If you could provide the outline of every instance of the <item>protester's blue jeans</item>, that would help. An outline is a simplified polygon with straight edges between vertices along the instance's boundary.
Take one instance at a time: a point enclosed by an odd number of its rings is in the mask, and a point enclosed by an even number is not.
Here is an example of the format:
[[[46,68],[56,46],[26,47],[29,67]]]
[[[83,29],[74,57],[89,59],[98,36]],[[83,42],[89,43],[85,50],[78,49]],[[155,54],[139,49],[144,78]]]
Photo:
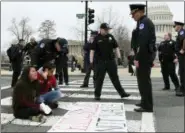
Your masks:
[[[37,102],[40,103],[52,103],[56,102],[62,97],[62,93],[61,92],[59,89],[54,89],[56,90],[53,90],[44,94],[40,95],[37,99]]]

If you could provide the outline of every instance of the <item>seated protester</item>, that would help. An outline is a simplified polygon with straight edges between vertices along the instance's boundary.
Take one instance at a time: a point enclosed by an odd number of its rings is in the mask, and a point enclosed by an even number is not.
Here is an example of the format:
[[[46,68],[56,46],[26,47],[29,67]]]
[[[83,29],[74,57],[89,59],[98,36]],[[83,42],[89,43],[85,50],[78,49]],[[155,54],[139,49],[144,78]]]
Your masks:
[[[38,75],[38,80],[41,86],[40,95],[37,100],[38,103],[44,103],[53,109],[58,107],[57,101],[62,97],[62,94],[60,90],[58,88],[57,90],[57,85],[55,75],[54,77],[53,73],[55,69],[54,65],[50,64],[52,63],[48,63],[43,66],[42,71],[40,70],[42,69],[39,70]]]
[[[39,122],[44,122],[45,120],[43,114],[48,114],[51,113],[51,109],[48,106],[43,104],[37,104],[36,101],[36,97],[40,96],[39,95],[39,92],[40,86],[37,80],[37,72],[35,68],[31,66],[26,66],[28,67],[24,68],[23,72],[20,79],[19,80],[16,84],[13,91],[12,101],[13,113],[16,118],[24,119],[28,119]],[[49,109],[50,109],[49,112],[46,113],[45,111],[46,108]],[[46,107],[45,109],[44,110],[44,106]]]

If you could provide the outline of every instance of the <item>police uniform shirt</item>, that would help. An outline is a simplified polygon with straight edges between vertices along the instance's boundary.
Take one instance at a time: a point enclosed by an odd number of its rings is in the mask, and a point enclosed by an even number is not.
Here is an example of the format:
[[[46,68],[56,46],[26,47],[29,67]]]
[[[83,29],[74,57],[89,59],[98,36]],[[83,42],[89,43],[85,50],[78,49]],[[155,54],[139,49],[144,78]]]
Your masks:
[[[137,27],[136,29],[138,33],[137,34],[137,42],[138,48],[136,56],[136,60],[143,61],[149,60],[151,61],[153,60],[152,53],[155,52],[156,52],[156,46],[155,48],[156,42],[155,28],[153,23],[150,19],[145,16],[143,16],[137,23]],[[147,59],[145,60],[142,59]]]
[[[175,48],[176,42],[172,40],[168,40],[170,41],[163,41],[161,42],[159,47],[158,50],[160,53],[160,59],[159,57],[160,61],[162,61],[167,62],[165,61],[170,62],[171,62],[176,58],[175,53]]]
[[[183,41],[185,38],[185,30],[183,29],[181,29],[178,33],[177,39],[176,43],[177,41],[177,49],[178,53],[182,48],[183,50]],[[185,49],[184,48],[184,50],[185,50]]]
[[[90,47],[90,49],[95,51],[96,53],[97,59],[100,60],[110,60],[114,59],[114,54],[113,50],[118,47],[118,45],[114,37],[112,36],[114,35],[108,34],[104,36],[100,34],[98,34],[95,38],[93,42]]]

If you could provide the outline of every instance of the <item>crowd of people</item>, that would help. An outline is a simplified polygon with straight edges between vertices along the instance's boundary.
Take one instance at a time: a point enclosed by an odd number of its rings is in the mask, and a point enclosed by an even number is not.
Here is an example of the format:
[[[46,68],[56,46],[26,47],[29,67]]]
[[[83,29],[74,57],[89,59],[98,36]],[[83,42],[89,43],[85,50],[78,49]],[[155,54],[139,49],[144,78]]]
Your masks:
[[[37,43],[33,37],[30,42],[23,48],[24,40],[20,40],[18,44],[9,48],[7,51],[13,70],[12,84],[13,92],[13,100],[12,104],[14,112],[14,116],[18,118],[35,120],[40,122],[45,120],[45,115],[52,115],[52,109],[59,107],[57,102],[63,95],[57,84],[57,79],[59,79],[58,84],[63,84],[64,81],[67,86],[69,81],[68,76],[67,62],[68,60],[67,54],[69,53],[67,40],[63,38],[51,39],[44,39]],[[137,112],[153,112],[153,104],[152,91],[151,78],[150,76],[157,49],[156,44],[155,28],[153,23],[145,14],[145,5],[141,4],[131,4],[130,6],[132,18],[138,23],[132,35],[132,53],[129,58],[130,62],[129,67],[133,68],[134,65],[137,72],[130,70],[131,74],[137,76],[138,86],[141,97],[141,102],[135,105],[139,107],[133,110]],[[85,60],[87,68],[86,75],[83,83],[80,87],[88,87],[89,79],[92,69],[94,73],[93,77],[95,90],[94,95],[95,100],[101,100],[101,92],[106,72],[107,72],[114,86],[121,98],[125,98],[130,96],[121,85],[117,70],[117,65],[115,59],[115,53],[118,58],[118,63],[122,62],[119,47],[113,35],[109,33],[111,27],[106,23],[102,23],[100,26],[100,31],[94,31],[92,32],[88,43],[84,45]],[[184,96],[185,84],[185,35],[185,31],[183,28],[184,23],[175,22],[175,28],[178,33],[176,44],[171,38],[171,34],[169,33],[165,35],[165,41],[160,43],[162,44],[158,47],[162,70],[165,83],[165,90],[170,88],[168,77],[170,75],[176,87],[176,96]],[[31,64],[25,67],[21,75],[24,51],[27,51],[31,58]],[[180,84],[177,76],[175,73],[175,64],[179,60],[180,76]],[[56,73],[54,76],[54,71],[56,68]],[[18,78],[21,73],[20,80]]]

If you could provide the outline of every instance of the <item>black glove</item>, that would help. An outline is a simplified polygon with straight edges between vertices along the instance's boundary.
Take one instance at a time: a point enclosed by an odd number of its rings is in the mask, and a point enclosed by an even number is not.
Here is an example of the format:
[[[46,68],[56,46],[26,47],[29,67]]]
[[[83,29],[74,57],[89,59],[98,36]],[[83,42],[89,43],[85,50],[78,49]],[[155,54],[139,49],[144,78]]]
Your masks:
[[[118,58],[118,65],[122,65],[122,61],[121,58]]]

